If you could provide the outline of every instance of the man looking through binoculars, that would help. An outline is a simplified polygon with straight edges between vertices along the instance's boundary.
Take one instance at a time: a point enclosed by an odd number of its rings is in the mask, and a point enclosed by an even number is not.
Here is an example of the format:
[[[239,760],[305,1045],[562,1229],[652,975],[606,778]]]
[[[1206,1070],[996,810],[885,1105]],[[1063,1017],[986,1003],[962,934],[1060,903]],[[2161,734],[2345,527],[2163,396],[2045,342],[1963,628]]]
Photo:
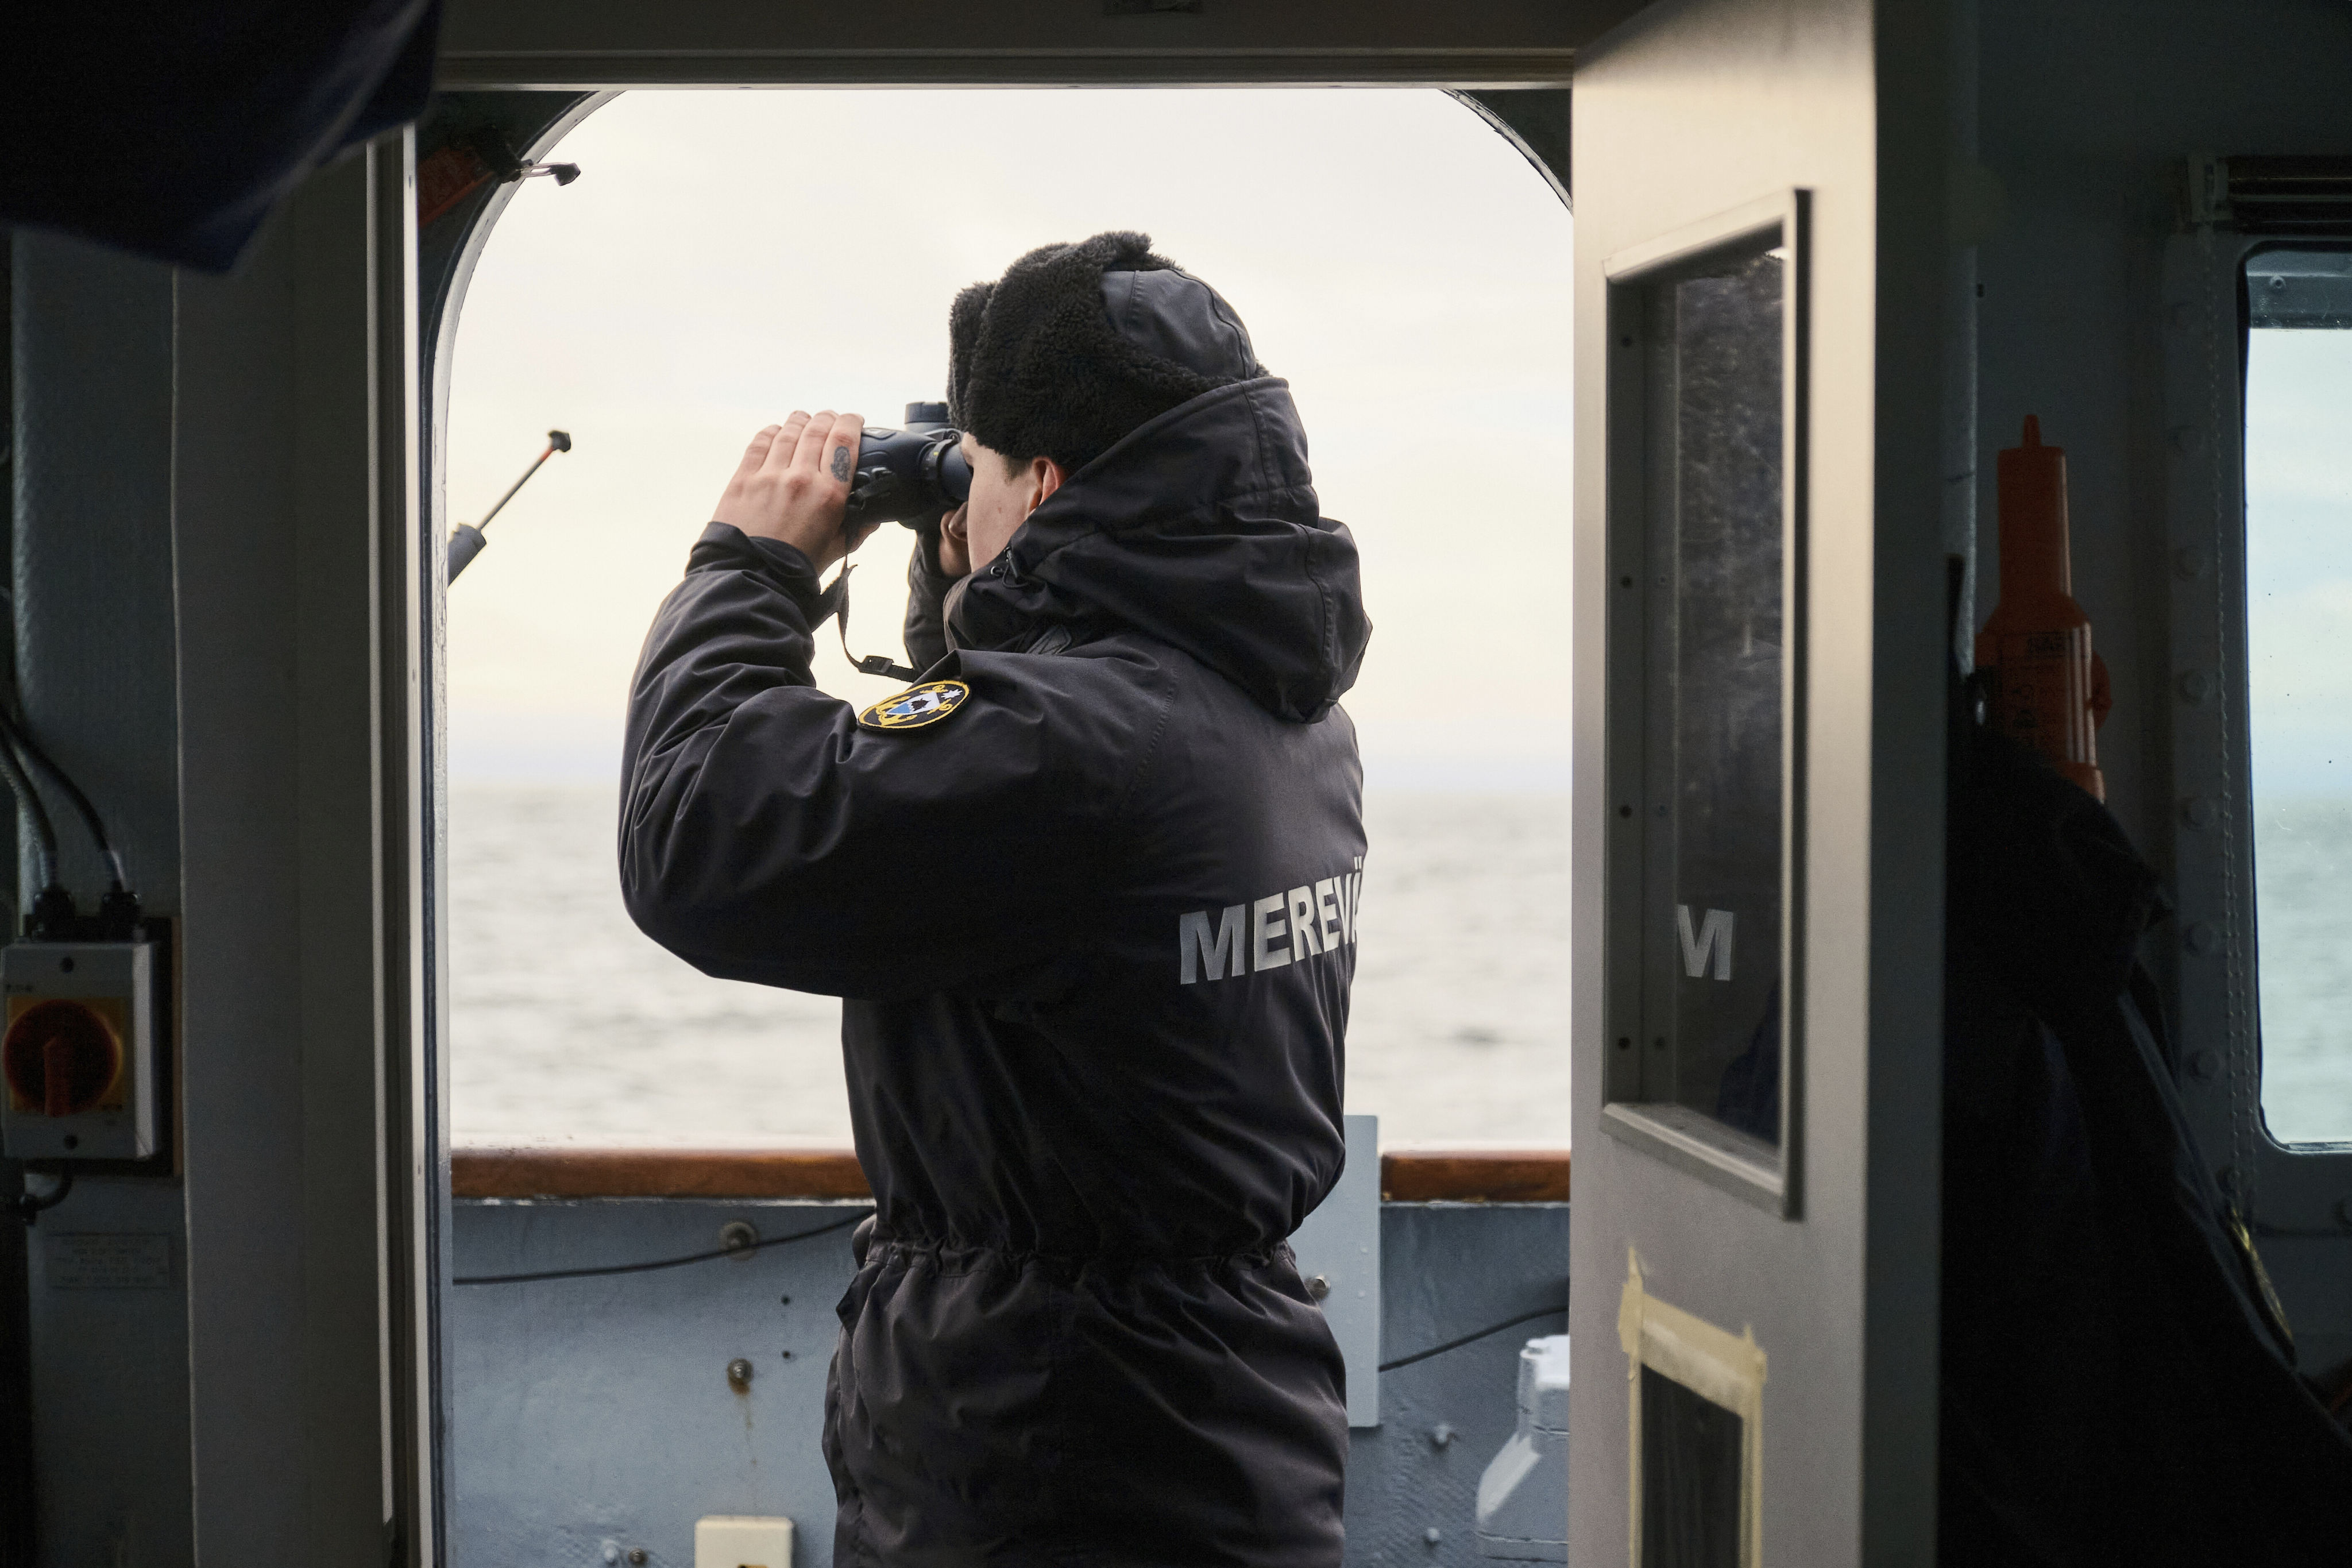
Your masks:
[[[856,415],[799,415],[756,436],[645,644],[629,713],[620,850],[625,898],[644,931],[709,973],[839,996],[856,1149],[877,1201],[841,1312],[824,1438],[838,1496],[836,1563],[1339,1564],[1346,1443],[1340,1358],[1285,1243],[1340,1173],[1342,1053],[1364,843],[1355,732],[1338,706],[1368,642],[1352,540],[1318,510],[1296,409],[1223,298],[1122,232],[1035,250],[952,304],[949,408],[971,470],[964,505],[918,536],[906,638],[919,683],[860,712],[812,685],[813,633],[835,604],[819,574],[865,537],[845,527],[864,426]]]

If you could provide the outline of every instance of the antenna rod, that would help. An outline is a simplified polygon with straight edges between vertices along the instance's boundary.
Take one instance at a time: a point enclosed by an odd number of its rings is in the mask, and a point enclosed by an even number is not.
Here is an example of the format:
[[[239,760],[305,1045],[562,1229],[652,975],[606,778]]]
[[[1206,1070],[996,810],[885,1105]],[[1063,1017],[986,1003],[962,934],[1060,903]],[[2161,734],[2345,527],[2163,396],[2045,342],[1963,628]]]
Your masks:
[[[558,452],[569,452],[573,445],[568,432],[551,429],[547,447],[478,524],[459,524],[449,539],[446,578],[453,583],[488,542],[482,531],[500,510],[512,500],[547,460]]]
[[[486,529],[489,522],[529,481],[549,458],[560,451],[567,452],[572,447],[569,433],[560,430],[550,430],[547,447],[504,495],[475,526],[478,529]]]

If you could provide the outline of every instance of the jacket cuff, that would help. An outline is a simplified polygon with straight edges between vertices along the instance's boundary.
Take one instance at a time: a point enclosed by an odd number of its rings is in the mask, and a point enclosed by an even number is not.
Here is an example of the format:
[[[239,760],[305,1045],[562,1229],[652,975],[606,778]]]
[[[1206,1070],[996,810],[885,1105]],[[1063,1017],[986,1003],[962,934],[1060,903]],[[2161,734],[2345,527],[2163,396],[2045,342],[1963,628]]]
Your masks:
[[[831,590],[822,586],[817,571],[799,548],[781,541],[751,536],[732,525],[711,521],[692,548],[687,570],[688,576],[699,571],[728,570],[744,571],[792,600],[813,629],[838,608],[838,582]]]

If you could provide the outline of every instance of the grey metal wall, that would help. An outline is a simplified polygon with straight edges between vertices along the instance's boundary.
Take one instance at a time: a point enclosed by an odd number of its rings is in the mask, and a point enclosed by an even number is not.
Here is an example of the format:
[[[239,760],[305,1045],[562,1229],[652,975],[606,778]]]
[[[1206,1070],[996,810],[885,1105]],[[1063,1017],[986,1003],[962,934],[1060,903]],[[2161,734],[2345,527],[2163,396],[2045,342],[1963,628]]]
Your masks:
[[[197,1561],[379,1564],[386,1559],[380,1148],[375,570],[372,163],[355,157],[318,176],[274,218],[234,276],[203,279],[30,232],[12,235],[14,591],[18,680],[30,723],[109,818],[150,912],[179,917],[175,1174],[87,1176],[30,1237],[28,1310],[39,1563],[173,1568]],[[79,1231],[163,1238],[171,1262],[165,1277],[132,1289],[68,1289],[46,1268],[49,1237]],[[90,855],[61,816],[66,873],[85,900],[99,889]]]
[[[530,1283],[457,1286],[446,1330],[453,1365],[451,1557],[456,1568],[591,1565],[643,1548],[654,1568],[690,1565],[693,1520],[705,1513],[787,1514],[796,1521],[800,1568],[830,1563],[833,1498],[817,1445],[825,1370],[837,1324],[833,1310],[852,1273],[846,1230],[661,1272]],[[1381,1426],[1351,1433],[1348,1510],[1349,1564],[1470,1564],[1479,1561],[1471,1528],[1477,1477],[1513,1430],[1517,1349],[1529,1335],[1560,1331],[1559,1319],[1546,1319],[1382,1376]],[[1569,1205],[1387,1205],[1382,1211],[1383,1357],[1392,1359],[1565,1299]],[[722,1225],[741,1218],[772,1239],[866,1211],[863,1205],[594,1199],[582,1202],[467,1202],[457,1205],[456,1253],[459,1278],[608,1265],[717,1248]],[[730,1387],[725,1369],[738,1356],[755,1368],[748,1391]]]
[[[2083,0],[2064,5],[1981,0],[1979,155],[1991,179],[1979,251],[1979,468],[1990,470],[1999,447],[2016,445],[2023,415],[2038,414],[2044,439],[2067,448],[2075,588],[2111,675],[2116,706],[2098,741],[2109,803],[2143,852],[2171,871],[2184,792],[2173,776],[2174,717],[2185,705],[2169,628],[2179,546],[2168,529],[2168,491],[2182,469],[2165,406],[2167,333],[2174,329],[2163,274],[2165,245],[2181,228],[2180,170],[2196,154],[2352,153],[2352,112],[2343,89],[2352,61],[2352,7],[2307,0],[2248,0],[2219,7],[2194,0]],[[2352,1357],[2352,1234],[2265,1238],[2262,1246],[2308,1366],[2324,1367]],[[2321,1214],[2352,1189],[2344,1154],[2305,1156],[2296,1193],[2273,1178],[2259,1196],[2258,1216],[2301,1200]],[[2221,961],[2182,954],[2183,932],[2213,911],[2186,906],[2145,943],[2160,968]],[[1996,494],[1985,484],[1979,497],[1980,616],[1997,598]],[[2192,1117],[2210,1134],[2222,1082],[2183,1081]],[[2174,1010],[2190,1051],[2220,1047],[2216,1019]],[[2226,1149],[2203,1150],[2218,1166]]]
[[[176,285],[173,269],[74,240],[20,232],[13,237],[15,529],[12,584],[19,687],[30,727],[103,813],[151,913],[180,913],[180,818],[173,480]],[[92,1176],[26,1237],[39,1533],[45,1563],[179,1563],[192,1559],[184,1198],[176,1180]],[[144,1289],[68,1291],[50,1288],[46,1238],[78,1230],[166,1237],[173,1262],[171,1284]],[[61,873],[86,910],[105,884],[78,821],[57,812]]]
[[[2083,0],[2059,6],[2021,0],[1981,0],[1979,157],[1998,184],[1979,252],[1979,469],[1990,472],[1998,448],[2018,445],[2022,416],[2039,414],[2044,440],[2067,448],[2075,595],[2091,616],[2116,702],[2098,742],[2109,803],[2142,847],[2157,852],[2169,839],[2168,626],[2172,553],[2163,532],[2169,444],[2163,416],[2161,255],[2179,222],[2179,167],[2191,153],[2352,152],[2352,121],[2342,90],[2352,51],[2352,7],[2307,0],[2246,0],[2221,7],[2195,0]],[[1979,615],[1996,599],[1998,552],[1993,487],[1981,493]]]

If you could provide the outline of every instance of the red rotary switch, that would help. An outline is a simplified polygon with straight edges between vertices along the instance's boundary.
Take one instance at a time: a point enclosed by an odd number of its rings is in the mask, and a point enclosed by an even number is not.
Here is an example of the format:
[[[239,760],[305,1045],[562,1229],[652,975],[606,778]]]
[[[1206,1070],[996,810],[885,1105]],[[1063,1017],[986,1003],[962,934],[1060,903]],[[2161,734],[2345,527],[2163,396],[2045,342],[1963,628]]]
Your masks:
[[[0,1064],[16,1109],[52,1117],[76,1115],[101,1105],[121,1072],[125,1055],[118,1034],[107,1018],[85,1002],[69,999],[49,999],[32,1005],[12,1021],[0,1046]]]

